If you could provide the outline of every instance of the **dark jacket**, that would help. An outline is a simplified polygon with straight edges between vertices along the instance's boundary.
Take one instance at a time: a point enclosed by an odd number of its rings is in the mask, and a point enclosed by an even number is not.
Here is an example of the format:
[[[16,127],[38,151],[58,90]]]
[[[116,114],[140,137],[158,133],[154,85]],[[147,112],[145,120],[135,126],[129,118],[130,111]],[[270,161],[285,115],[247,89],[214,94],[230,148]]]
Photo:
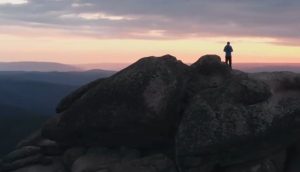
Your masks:
[[[226,53],[226,57],[231,57],[231,53],[233,52],[233,48],[229,45],[226,45],[224,48],[224,52]]]

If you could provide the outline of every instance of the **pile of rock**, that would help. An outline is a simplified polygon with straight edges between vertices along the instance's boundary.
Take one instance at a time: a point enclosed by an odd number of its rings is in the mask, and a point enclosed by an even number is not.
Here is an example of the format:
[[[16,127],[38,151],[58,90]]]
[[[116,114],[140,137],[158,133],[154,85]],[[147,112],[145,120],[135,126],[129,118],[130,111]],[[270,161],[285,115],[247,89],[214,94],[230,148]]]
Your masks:
[[[263,73],[250,75],[236,70],[232,70],[225,64],[221,62],[221,58],[215,55],[206,55],[190,66],[187,66],[173,56],[167,55],[162,57],[150,57],[144,58],[109,78],[101,79],[84,86],[65,98],[57,108],[57,115],[46,123],[40,132],[22,142],[17,150],[4,157],[1,163],[1,172],[9,171],[22,172],[39,171],[52,172],[56,171],[87,172],[220,172],[295,172],[300,170],[300,155],[298,146],[300,129],[300,75],[291,73]]]
[[[176,164],[165,155],[157,153],[147,156],[142,156],[140,150],[125,148],[126,147],[112,149],[103,147],[92,147],[88,148],[84,147],[76,147],[68,148],[59,154],[54,155],[53,153],[50,155],[39,147],[35,146],[24,146],[11,153],[4,157],[1,167],[1,172],[7,172],[11,171],[20,172],[65,172],[69,171],[76,172],[105,172],[109,171],[114,172],[136,172],[145,171],[154,172],[159,171],[176,172]]]

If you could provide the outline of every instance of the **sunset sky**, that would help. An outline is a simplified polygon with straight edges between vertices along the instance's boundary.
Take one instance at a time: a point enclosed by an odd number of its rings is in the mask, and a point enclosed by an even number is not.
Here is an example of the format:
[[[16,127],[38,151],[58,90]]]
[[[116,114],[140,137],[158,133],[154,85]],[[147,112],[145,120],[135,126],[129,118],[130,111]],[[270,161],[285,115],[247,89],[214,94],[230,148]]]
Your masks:
[[[155,55],[160,56],[166,54],[171,54],[188,63],[193,62],[201,56],[207,54],[217,54],[223,57],[223,47],[227,41],[231,41],[234,49],[233,57],[235,62],[299,63],[300,63],[300,0],[294,0],[0,0],[0,62],[15,61],[46,61],[72,64],[97,63],[131,63],[142,57]]]

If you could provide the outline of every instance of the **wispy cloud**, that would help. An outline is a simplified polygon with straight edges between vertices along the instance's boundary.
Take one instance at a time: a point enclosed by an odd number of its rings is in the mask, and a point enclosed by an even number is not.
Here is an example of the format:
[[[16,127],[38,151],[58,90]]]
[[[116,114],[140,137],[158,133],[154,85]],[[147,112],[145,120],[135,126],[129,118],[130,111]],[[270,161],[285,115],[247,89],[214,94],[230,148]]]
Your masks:
[[[76,34],[88,34],[100,38],[118,38],[161,39],[173,39],[191,37],[221,36],[236,37],[260,37],[273,38],[283,43],[287,40],[293,39],[296,43],[300,44],[297,40],[300,40],[300,1],[296,0],[225,0],[137,0],[42,0],[0,0],[0,19],[1,25],[16,25],[25,26],[33,24],[36,26],[58,29],[57,28]]]
[[[0,0],[0,5],[8,5],[6,4],[15,5],[19,5],[28,3],[28,1],[26,0]]]
[[[74,19],[78,18],[88,20],[113,20],[111,21],[118,20],[133,20],[137,18],[127,16],[123,16],[111,15],[104,13],[98,12],[96,13],[80,13],[78,14],[74,13],[68,14],[64,14],[60,16],[63,19]]]

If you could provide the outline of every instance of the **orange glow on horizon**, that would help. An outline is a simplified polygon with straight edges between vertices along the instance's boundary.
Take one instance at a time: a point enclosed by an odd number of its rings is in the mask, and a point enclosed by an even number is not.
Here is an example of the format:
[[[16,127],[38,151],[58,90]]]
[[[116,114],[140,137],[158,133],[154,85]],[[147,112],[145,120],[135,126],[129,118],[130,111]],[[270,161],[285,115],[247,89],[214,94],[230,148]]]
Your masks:
[[[3,34],[0,37],[0,58],[2,62],[19,61],[47,61],[71,64],[104,63],[131,63],[142,57],[151,56],[160,56],[166,54],[170,54],[175,56],[180,60],[186,63],[192,63],[197,60],[200,56],[207,54],[216,54],[223,57],[223,48],[228,40],[230,40],[234,49],[234,55],[233,53],[234,62],[239,63],[300,63],[300,47],[294,46],[285,46],[276,44],[276,40],[268,38],[250,38],[245,37],[237,38],[218,37],[190,39],[159,40],[117,39],[97,39],[89,37],[73,36],[60,34],[51,36],[43,36],[42,37],[21,35]]]

